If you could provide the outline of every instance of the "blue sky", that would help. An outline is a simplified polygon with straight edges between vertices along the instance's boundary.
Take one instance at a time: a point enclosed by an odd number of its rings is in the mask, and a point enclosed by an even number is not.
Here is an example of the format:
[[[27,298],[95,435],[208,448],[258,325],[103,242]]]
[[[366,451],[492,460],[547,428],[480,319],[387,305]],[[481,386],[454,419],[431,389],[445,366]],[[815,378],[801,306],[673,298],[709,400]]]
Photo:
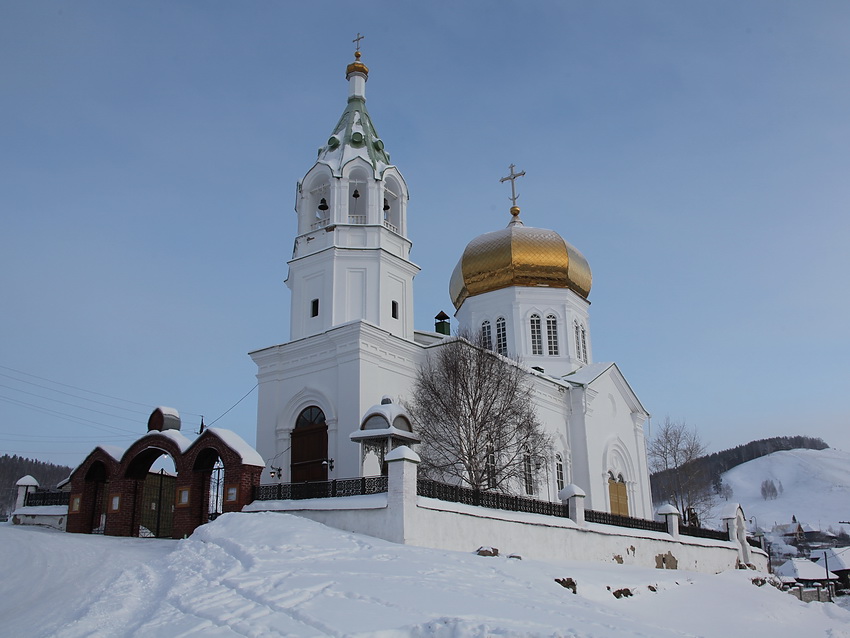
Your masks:
[[[447,278],[469,239],[507,224],[509,187],[498,182],[512,162],[527,173],[518,183],[525,224],[555,229],[586,255],[593,270],[591,328],[596,361],[615,360],[658,424],[666,415],[696,425],[712,451],[781,434],[811,434],[850,451],[847,405],[848,303],[850,159],[850,4],[843,2],[601,2],[591,2],[45,2],[0,3],[0,204],[4,213],[0,241],[0,450],[75,465],[99,441],[125,445],[145,431],[147,415],[158,404],[180,409],[186,430],[217,418],[253,388],[255,368],[246,352],[288,340],[289,293],[283,282],[295,232],[295,183],[308,171],[346,104],[345,70],[358,31],[370,77],[366,93],[373,122],[410,188],[409,225],[414,260],[422,269],[415,282],[416,327],[430,329],[439,310],[451,311]],[[254,443],[256,393],[216,422]]]

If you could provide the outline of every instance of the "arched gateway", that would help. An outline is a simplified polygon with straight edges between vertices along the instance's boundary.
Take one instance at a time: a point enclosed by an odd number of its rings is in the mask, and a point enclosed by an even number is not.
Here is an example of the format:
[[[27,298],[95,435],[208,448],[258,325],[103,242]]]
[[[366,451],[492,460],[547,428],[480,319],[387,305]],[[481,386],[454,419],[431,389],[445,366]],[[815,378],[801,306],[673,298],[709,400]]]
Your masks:
[[[81,533],[101,533],[118,536],[149,536],[181,538],[219,513],[239,510],[252,500],[253,487],[258,484],[264,463],[259,454],[233,431],[209,427],[193,442],[181,433],[179,415],[169,408],[157,408],[148,421],[148,432],[125,450],[110,446],[99,446],[75,469],[70,478],[71,492],[67,531]],[[174,462],[174,472],[151,472],[151,466],[163,455],[169,456]]]

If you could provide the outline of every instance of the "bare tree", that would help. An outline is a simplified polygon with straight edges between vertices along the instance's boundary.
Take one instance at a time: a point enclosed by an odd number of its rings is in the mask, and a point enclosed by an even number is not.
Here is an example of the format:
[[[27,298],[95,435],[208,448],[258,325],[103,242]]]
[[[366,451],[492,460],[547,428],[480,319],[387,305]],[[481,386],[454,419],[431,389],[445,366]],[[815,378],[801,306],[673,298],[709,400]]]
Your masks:
[[[705,455],[708,446],[701,439],[695,428],[687,426],[684,421],[676,422],[667,417],[650,442],[648,449],[648,460],[653,482],[659,482],[656,491],[671,501],[685,517],[685,524],[698,524],[699,519],[705,519],[711,508],[714,500],[711,485],[711,478],[705,465],[697,462],[699,458]]]
[[[534,410],[529,375],[519,363],[496,354],[463,337],[454,337],[433,348],[417,373],[412,399],[406,404],[416,431],[423,441],[419,449],[424,474],[438,480],[461,483],[475,489],[507,492],[524,485],[527,492],[533,492],[540,470],[550,455],[551,440],[544,432]]]

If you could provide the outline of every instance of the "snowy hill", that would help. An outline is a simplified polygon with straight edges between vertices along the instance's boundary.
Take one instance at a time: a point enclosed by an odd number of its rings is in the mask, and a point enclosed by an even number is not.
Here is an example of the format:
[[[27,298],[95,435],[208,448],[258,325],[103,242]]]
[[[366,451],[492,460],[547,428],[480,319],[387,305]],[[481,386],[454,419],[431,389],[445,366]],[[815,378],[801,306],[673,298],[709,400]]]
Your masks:
[[[56,637],[287,636],[431,636],[461,638],[477,636],[555,636],[593,638],[770,636],[774,638],[850,638],[850,612],[835,604],[802,603],[768,585],[754,586],[755,571],[740,570],[714,575],[593,563],[530,561],[402,546],[368,537],[342,532],[283,513],[226,514],[183,541],[134,539],[72,534],[0,524],[0,564],[5,572],[0,584],[0,634],[5,636]],[[574,579],[577,593],[557,583],[555,579]]]
[[[747,462],[732,469],[722,475],[723,482],[733,490],[730,500],[741,503],[747,518],[754,518],[760,527],[769,530],[776,524],[791,523],[792,514],[802,524],[808,524],[817,529],[826,531],[831,527],[836,533],[841,529],[840,520],[850,520],[850,453],[834,449],[818,450],[799,449],[778,452]],[[777,489],[776,499],[764,500],[761,491],[761,485],[766,480],[772,481]],[[845,530],[850,533],[850,526],[844,525]],[[725,502],[720,499],[719,508]]]

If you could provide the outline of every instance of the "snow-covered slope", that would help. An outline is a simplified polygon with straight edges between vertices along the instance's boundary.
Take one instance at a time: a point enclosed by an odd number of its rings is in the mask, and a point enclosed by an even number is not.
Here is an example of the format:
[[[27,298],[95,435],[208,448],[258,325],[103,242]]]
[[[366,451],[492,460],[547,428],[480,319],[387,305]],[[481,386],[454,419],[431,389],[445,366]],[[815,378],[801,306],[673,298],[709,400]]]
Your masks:
[[[461,638],[475,636],[568,636],[573,638],[702,637],[758,636],[850,638],[850,612],[832,604],[802,603],[770,586],[753,586],[754,571],[741,570],[712,575],[588,563],[547,563],[409,547],[342,532],[283,513],[226,514],[182,542],[78,535],[0,524],[0,636],[46,637],[307,636],[432,636]],[[577,583],[576,595],[554,580],[569,578]],[[613,592],[628,588],[633,596],[616,598]]]
[[[740,502],[747,517],[754,518],[759,527],[769,530],[776,524],[791,523],[792,514],[802,524],[809,524],[818,529],[827,531],[831,526],[836,533],[842,528],[838,521],[850,521],[850,453],[834,449],[818,450],[798,450],[777,452],[745,463],[723,474],[723,482],[732,488],[731,501]],[[777,488],[777,498],[765,501],[760,491],[764,480],[772,480]],[[850,526],[845,525],[845,530],[850,533]]]

